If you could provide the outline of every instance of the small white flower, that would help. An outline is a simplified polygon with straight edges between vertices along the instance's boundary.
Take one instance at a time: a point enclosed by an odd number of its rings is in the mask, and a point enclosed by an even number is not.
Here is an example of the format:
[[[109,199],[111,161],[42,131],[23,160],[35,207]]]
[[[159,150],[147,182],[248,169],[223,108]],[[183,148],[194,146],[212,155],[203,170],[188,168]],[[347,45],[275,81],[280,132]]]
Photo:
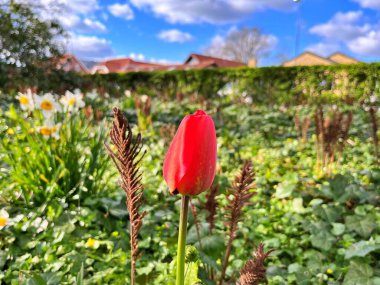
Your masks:
[[[0,230],[7,226],[8,224],[9,226],[9,216],[8,212],[4,209],[1,209],[0,212]]]
[[[75,111],[77,111],[85,106],[85,102],[83,100],[83,95],[77,88],[73,93],[69,91],[66,91],[64,96],[60,99],[60,102],[64,105],[64,109],[70,112]]]
[[[51,137],[57,139],[59,139],[60,138],[59,133],[59,129],[60,131],[61,124],[54,125],[53,122],[49,121],[45,121],[44,125],[37,128],[37,131],[46,138],[50,138]]]
[[[129,98],[130,97],[132,96],[132,92],[129,90],[125,90],[124,95],[125,93],[125,96]]]
[[[140,99],[142,103],[146,103],[149,97],[149,96],[145,94],[141,96]]]
[[[23,110],[27,110],[32,111],[34,108],[34,95],[30,89],[28,89],[26,93],[21,93],[20,91],[16,97],[19,101],[21,109]]]
[[[89,98],[91,100],[95,100],[98,96],[96,89],[94,89],[90,92],[86,93],[86,98]]]
[[[58,102],[56,102],[54,97],[51,93],[47,93],[42,96],[35,95],[35,99],[36,107],[42,110],[44,117],[49,118],[53,115],[54,111],[55,112],[61,111],[61,107]]]

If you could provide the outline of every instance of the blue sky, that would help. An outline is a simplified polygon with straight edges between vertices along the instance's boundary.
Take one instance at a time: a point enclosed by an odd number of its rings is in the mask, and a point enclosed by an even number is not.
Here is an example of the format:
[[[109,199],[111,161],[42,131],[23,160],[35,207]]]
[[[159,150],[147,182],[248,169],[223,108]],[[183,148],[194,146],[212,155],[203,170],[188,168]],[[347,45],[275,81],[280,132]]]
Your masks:
[[[131,57],[143,60],[165,62],[182,62],[192,52],[201,52],[213,42],[223,42],[224,37],[233,30],[245,27],[259,27],[271,46],[271,55],[261,61],[261,65],[272,65],[280,62],[306,50],[310,50],[322,55],[327,55],[339,50],[364,61],[380,61],[380,0],[304,0],[297,4],[290,0],[132,0],[125,1],[119,0],[112,1],[93,0],[58,0],[62,6],[56,15],[71,35],[67,41],[67,49],[82,59],[94,59],[98,60],[115,57]],[[57,3],[57,0],[39,0],[43,4]],[[297,26],[299,30],[299,45],[296,49],[296,40]]]

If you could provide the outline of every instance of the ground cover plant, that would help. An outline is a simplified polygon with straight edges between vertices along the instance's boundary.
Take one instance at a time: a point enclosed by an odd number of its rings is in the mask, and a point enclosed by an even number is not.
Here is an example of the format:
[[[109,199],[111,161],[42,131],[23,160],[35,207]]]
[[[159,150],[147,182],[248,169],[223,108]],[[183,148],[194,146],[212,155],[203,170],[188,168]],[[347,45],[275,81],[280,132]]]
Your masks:
[[[369,100],[359,105],[333,104],[285,106],[281,105],[262,106],[253,104],[238,90],[232,90],[219,98],[217,102],[200,100],[196,97],[172,102],[128,92],[120,99],[111,99],[92,92],[82,97],[79,91],[61,95],[61,101],[54,95],[43,95],[29,106],[21,93],[13,103],[2,105],[0,113],[0,188],[0,281],[6,284],[131,284],[130,217],[123,192],[118,185],[118,175],[103,146],[112,123],[112,107],[117,106],[129,121],[134,132],[143,134],[142,151],[146,153],[141,163],[143,193],[141,211],[146,213],[138,234],[139,254],[136,264],[136,284],[175,284],[177,237],[180,216],[179,197],[170,195],[162,174],[164,157],[177,127],[184,116],[202,108],[213,117],[217,136],[218,154],[216,177],[211,189],[191,200],[189,218],[185,266],[188,284],[218,284],[223,273],[223,284],[235,284],[239,279],[242,284],[251,277],[251,268],[262,267],[267,250],[275,250],[265,259],[266,275],[269,284],[380,284],[379,256],[380,252],[379,212],[380,176],[373,132],[374,120],[369,117],[369,108],[376,108],[376,100]],[[230,202],[238,199],[236,183],[245,169],[251,169],[246,199],[240,212],[231,216]],[[350,122],[346,119],[343,130],[336,121],[351,117]],[[142,107],[148,101],[149,107]]]

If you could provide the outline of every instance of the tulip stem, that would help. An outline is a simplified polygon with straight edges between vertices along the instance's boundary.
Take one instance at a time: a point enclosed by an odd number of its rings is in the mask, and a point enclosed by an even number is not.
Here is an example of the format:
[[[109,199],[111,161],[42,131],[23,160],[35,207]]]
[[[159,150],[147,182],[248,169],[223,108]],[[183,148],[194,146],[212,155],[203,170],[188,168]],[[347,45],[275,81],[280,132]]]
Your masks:
[[[180,222],[179,229],[178,243],[177,256],[177,268],[176,281],[176,285],[184,285],[185,279],[185,259],[186,251],[185,253],[186,242],[187,228],[188,212],[190,196],[182,195],[181,202]]]

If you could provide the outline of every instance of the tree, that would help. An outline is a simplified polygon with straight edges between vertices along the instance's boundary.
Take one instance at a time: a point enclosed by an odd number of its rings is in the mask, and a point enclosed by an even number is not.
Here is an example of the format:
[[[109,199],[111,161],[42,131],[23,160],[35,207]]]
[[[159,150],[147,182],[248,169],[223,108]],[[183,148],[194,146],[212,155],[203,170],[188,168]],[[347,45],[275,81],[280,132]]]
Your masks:
[[[276,37],[269,35],[265,35],[261,33],[260,29],[254,28],[241,28],[243,29],[230,31],[225,38],[220,37],[216,37],[208,48],[206,48],[205,53],[209,55],[216,56],[245,63],[247,63],[251,60],[259,61],[263,56],[268,56],[271,50],[277,42]]]
[[[39,72],[48,70],[55,64],[51,59],[62,55],[64,47],[60,45],[59,37],[64,36],[64,29],[55,21],[43,21],[32,7],[10,0],[0,3],[0,63],[7,72],[8,79],[13,79],[18,76],[33,78]]]

